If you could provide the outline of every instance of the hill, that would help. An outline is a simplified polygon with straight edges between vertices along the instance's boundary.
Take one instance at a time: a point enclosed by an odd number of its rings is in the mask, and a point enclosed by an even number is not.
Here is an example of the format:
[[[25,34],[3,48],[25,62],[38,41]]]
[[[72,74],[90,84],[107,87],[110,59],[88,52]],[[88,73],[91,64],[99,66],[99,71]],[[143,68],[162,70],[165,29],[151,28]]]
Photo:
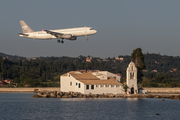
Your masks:
[[[65,56],[61,57],[49,57],[27,58],[23,57],[8,55],[0,52],[0,75],[1,73],[0,79],[12,79],[16,82],[23,85],[28,84],[32,84],[32,82],[34,86],[52,86],[56,83],[46,83],[49,82],[59,82],[59,75],[60,75],[73,70],[80,70],[84,69],[84,70],[88,69],[93,70],[106,70],[114,73],[118,73],[122,74],[122,81],[125,81],[126,71],[128,65],[131,60],[131,56],[125,55],[123,56],[121,55],[116,58],[115,57],[111,58],[109,57],[104,59],[97,57],[86,56],[70,57]],[[144,54],[146,68],[147,69],[143,70],[144,78],[141,84],[148,87],[151,86],[167,86],[173,82],[172,86],[180,86],[179,82],[180,80],[180,60],[179,56],[173,57],[175,56],[170,56],[157,54],[151,53],[153,54],[146,53],[148,54]]]
[[[16,55],[11,55],[5,54],[0,52],[0,56],[4,57],[3,58],[3,59],[7,59],[6,58],[12,61],[17,61],[21,59],[21,60],[25,60],[26,58],[25,57],[21,57]]]

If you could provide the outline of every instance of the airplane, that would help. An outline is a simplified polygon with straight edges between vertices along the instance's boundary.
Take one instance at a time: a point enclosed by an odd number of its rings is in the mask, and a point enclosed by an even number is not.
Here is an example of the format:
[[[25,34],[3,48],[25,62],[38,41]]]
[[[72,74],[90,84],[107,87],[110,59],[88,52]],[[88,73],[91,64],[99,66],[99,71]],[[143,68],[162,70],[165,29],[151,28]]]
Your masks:
[[[75,40],[78,38],[76,37],[82,36],[86,36],[86,40],[88,40],[87,36],[90,35],[96,34],[97,32],[97,31],[90,27],[84,27],[72,28],[64,29],[48,30],[43,30],[42,28],[42,31],[33,31],[22,19],[20,22],[19,20],[23,33],[19,33],[20,38],[21,37],[37,39],[58,39],[57,42],[59,43],[61,43],[59,42],[64,43],[63,39],[71,40]],[[60,40],[61,39],[63,40]]]

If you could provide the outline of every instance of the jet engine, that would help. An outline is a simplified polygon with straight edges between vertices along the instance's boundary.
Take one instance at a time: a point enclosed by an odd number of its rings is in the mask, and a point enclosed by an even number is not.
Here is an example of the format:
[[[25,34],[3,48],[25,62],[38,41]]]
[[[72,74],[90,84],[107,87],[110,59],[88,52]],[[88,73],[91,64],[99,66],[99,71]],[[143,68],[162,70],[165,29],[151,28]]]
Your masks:
[[[72,36],[69,40],[76,40],[78,38],[76,36]]]
[[[67,39],[71,39],[72,35],[70,34],[64,34],[62,37],[62,38]]]

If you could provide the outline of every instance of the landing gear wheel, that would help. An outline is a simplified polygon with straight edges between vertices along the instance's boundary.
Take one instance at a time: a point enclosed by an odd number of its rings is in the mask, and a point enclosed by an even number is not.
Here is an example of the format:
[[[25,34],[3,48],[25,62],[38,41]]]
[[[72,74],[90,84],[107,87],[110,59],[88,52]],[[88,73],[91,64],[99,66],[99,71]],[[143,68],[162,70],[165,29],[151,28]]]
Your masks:
[[[65,41],[61,41],[62,45],[64,42]]]
[[[60,40],[57,40],[58,43],[60,43]]]

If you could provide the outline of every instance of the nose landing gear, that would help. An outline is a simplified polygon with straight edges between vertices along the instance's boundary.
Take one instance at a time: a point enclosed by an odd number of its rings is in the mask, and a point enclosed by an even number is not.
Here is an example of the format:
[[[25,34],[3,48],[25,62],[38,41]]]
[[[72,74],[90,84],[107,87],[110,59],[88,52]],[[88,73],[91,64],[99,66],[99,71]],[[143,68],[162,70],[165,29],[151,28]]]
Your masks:
[[[86,36],[86,40],[88,40],[87,35]]]

